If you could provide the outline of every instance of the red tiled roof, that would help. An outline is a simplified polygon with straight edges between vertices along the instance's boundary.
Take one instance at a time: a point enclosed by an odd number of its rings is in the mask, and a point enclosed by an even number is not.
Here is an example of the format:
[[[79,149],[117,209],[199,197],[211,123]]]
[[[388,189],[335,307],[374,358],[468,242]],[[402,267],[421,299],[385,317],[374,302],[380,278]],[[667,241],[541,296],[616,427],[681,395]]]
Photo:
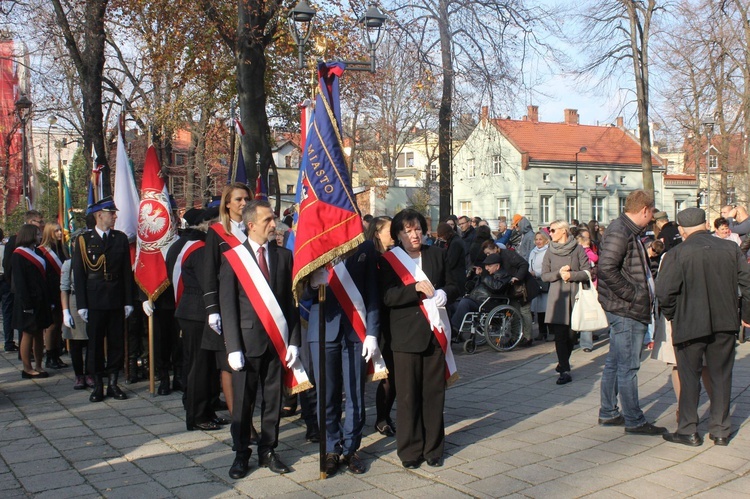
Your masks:
[[[634,137],[620,128],[607,126],[574,125],[563,123],[552,123],[498,119],[493,119],[493,124],[523,153],[528,154],[528,161],[575,162],[575,153],[585,146],[588,152],[578,154],[578,163],[617,164],[641,165],[640,145]],[[661,165],[662,161],[654,154],[653,159],[654,165]]]

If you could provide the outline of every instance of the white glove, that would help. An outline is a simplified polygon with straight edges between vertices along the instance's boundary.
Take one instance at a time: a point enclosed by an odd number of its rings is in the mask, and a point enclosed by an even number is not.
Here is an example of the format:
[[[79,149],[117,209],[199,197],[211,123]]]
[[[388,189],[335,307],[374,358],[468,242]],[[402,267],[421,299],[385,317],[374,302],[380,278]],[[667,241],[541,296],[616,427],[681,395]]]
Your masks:
[[[222,324],[220,314],[216,313],[211,313],[213,314],[209,314],[208,321],[209,327],[213,330],[220,335],[222,334]]]
[[[86,324],[88,321],[88,309],[78,309],[78,313],[79,315]]]
[[[128,305],[125,305],[124,308],[125,317],[126,319],[132,314],[133,310],[134,310],[132,306]]]
[[[285,359],[287,368],[291,368],[297,359],[299,355],[299,351],[297,346],[291,345],[287,347],[287,351]]]
[[[322,284],[323,286],[327,285],[329,276],[329,271],[324,267],[322,267],[313,272],[310,278],[310,285],[312,289],[318,289]]]
[[[364,357],[365,362],[369,362],[372,357],[378,350],[378,344],[376,336],[367,335],[363,343],[362,353],[362,357]]]
[[[65,326],[71,328],[75,328],[75,325],[74,320],[71,314],[69,309],[64,309],[63,312],[63,322]]]
[[[444,307],[447,303],[447,296],[446,292],[442,289],[435,290],[435,294],[433,298],[435,303],[437,307]]]
[[[228,362],[230,366],[233,370],[238,371],[242,370],[244,366],[244,354],[240,351],[235,351],[237,352],[232,352],[228,354]]]
[[[155,308],[150,301],[144,301],[143,303],[142,301],[142,306],[143,310],[146,315],[146,316],[151,317]]]

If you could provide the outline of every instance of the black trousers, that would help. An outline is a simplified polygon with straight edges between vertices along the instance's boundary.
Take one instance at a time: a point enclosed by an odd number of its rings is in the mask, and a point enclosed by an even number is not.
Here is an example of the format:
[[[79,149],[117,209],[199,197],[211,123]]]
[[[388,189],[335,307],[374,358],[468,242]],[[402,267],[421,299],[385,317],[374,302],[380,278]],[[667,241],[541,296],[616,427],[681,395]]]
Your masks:
[[[550,332],[554,334],[556,350],[558,360],[557,373],[569,372],[571,369],[569,361],[570,357],[575,345],[576,337],[576,333],[572,331],[569,325],[561,324],[549,324],[548,327]]]
[[[395,379],[398,396],[397,425],[396,439],[398,456],[403,461],[413,461],[422,457],[426,459],[443,457],[445,435],[443,413],[446,387],[445,376],[445,355],[434,337],[428,348],[422,353],[393,352],[396,375]]]
[[[90,309],[88,315],[87,333],[89,338],[87,357],[87,367],[90,374],[100,376],[117,373],[122,369],[124,361],[124,336],[125,318],[123,309],[109,310],[94,310]],[[105,338],[106,340],[106,358],[105,355]]]
[[[710,414],[709,433],[715,437],[728,437],[731,433],[731,420],[729,416],[733,367],[735,358],[735,332],[720,332],[675,347],[678,373],[681,387],[680,397],[678,402],[679,416],[678,433],[688,435],[697,432],[701,374],[704,355],[712,387],[710,402]]]
[[[280,358],[271,345],[261,357],[245,357],[245,368],[240,372],[232,371],[232,381],[234,396],[231,431],[235,451],[239,453],[247,452],[249,446],[252,417],[259,385],[261,394],[261,427],[259,435],[258,453],[261,457],[267,452],[277,447],[282,399],[283,377],[284,373]]]
[[[186,425],[189,429],[197,424],[208,422],[216,417],[212,404],[213,400],[219,395],[217,390],[219,373],[215,360],[215,353],[200,348],[203,332],[204,323],[185,319],[178,319],[183,334],[184,350],[185,356],[184,363],[187,373],[187,381],[184,392],[184,405],[186,413]]]
[[[182,356],[178,349],[179,341],[179,328],[174,316],[174,309],[155,309],[153,314],[154,332],[154,345],[155,367],[158,376],[169,375],[168,371],[172,365],[175,367],[175,372],[179,372],[182,362]]]

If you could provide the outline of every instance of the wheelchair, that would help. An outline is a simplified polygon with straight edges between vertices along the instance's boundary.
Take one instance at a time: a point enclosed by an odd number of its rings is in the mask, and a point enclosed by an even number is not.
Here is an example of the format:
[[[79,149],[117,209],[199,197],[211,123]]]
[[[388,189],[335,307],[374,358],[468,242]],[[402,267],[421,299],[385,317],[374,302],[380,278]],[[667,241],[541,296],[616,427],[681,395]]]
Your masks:
[[[469,338],[463,341],[463,351],[468,354],[473,354],[478,346],[488,343],[494,350],[504,352],[511,351],[520,343],[523,337],[523,325],[520,310],[510,305],[510,299],[506,297],[489,297],[482,302],[477,312],[468,312],[463,318],[457,336],[461,341],[466,334]]]

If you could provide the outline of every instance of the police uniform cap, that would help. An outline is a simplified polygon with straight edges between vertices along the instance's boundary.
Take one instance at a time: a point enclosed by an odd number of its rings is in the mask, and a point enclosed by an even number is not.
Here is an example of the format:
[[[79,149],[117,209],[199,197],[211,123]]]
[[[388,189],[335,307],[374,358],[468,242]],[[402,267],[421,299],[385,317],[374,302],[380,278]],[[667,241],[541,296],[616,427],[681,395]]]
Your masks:
[[[107,196],[92,204],[87,207],[86,215],[92,214],[100,211],[113,212],[118,211],[113,200],[112,196]]]
[[[705,212],[701,209],[694,207],[688,208],[682,211],[677,214],[677,221],[679,225],[687,228],[705,225],[706,221]]]

